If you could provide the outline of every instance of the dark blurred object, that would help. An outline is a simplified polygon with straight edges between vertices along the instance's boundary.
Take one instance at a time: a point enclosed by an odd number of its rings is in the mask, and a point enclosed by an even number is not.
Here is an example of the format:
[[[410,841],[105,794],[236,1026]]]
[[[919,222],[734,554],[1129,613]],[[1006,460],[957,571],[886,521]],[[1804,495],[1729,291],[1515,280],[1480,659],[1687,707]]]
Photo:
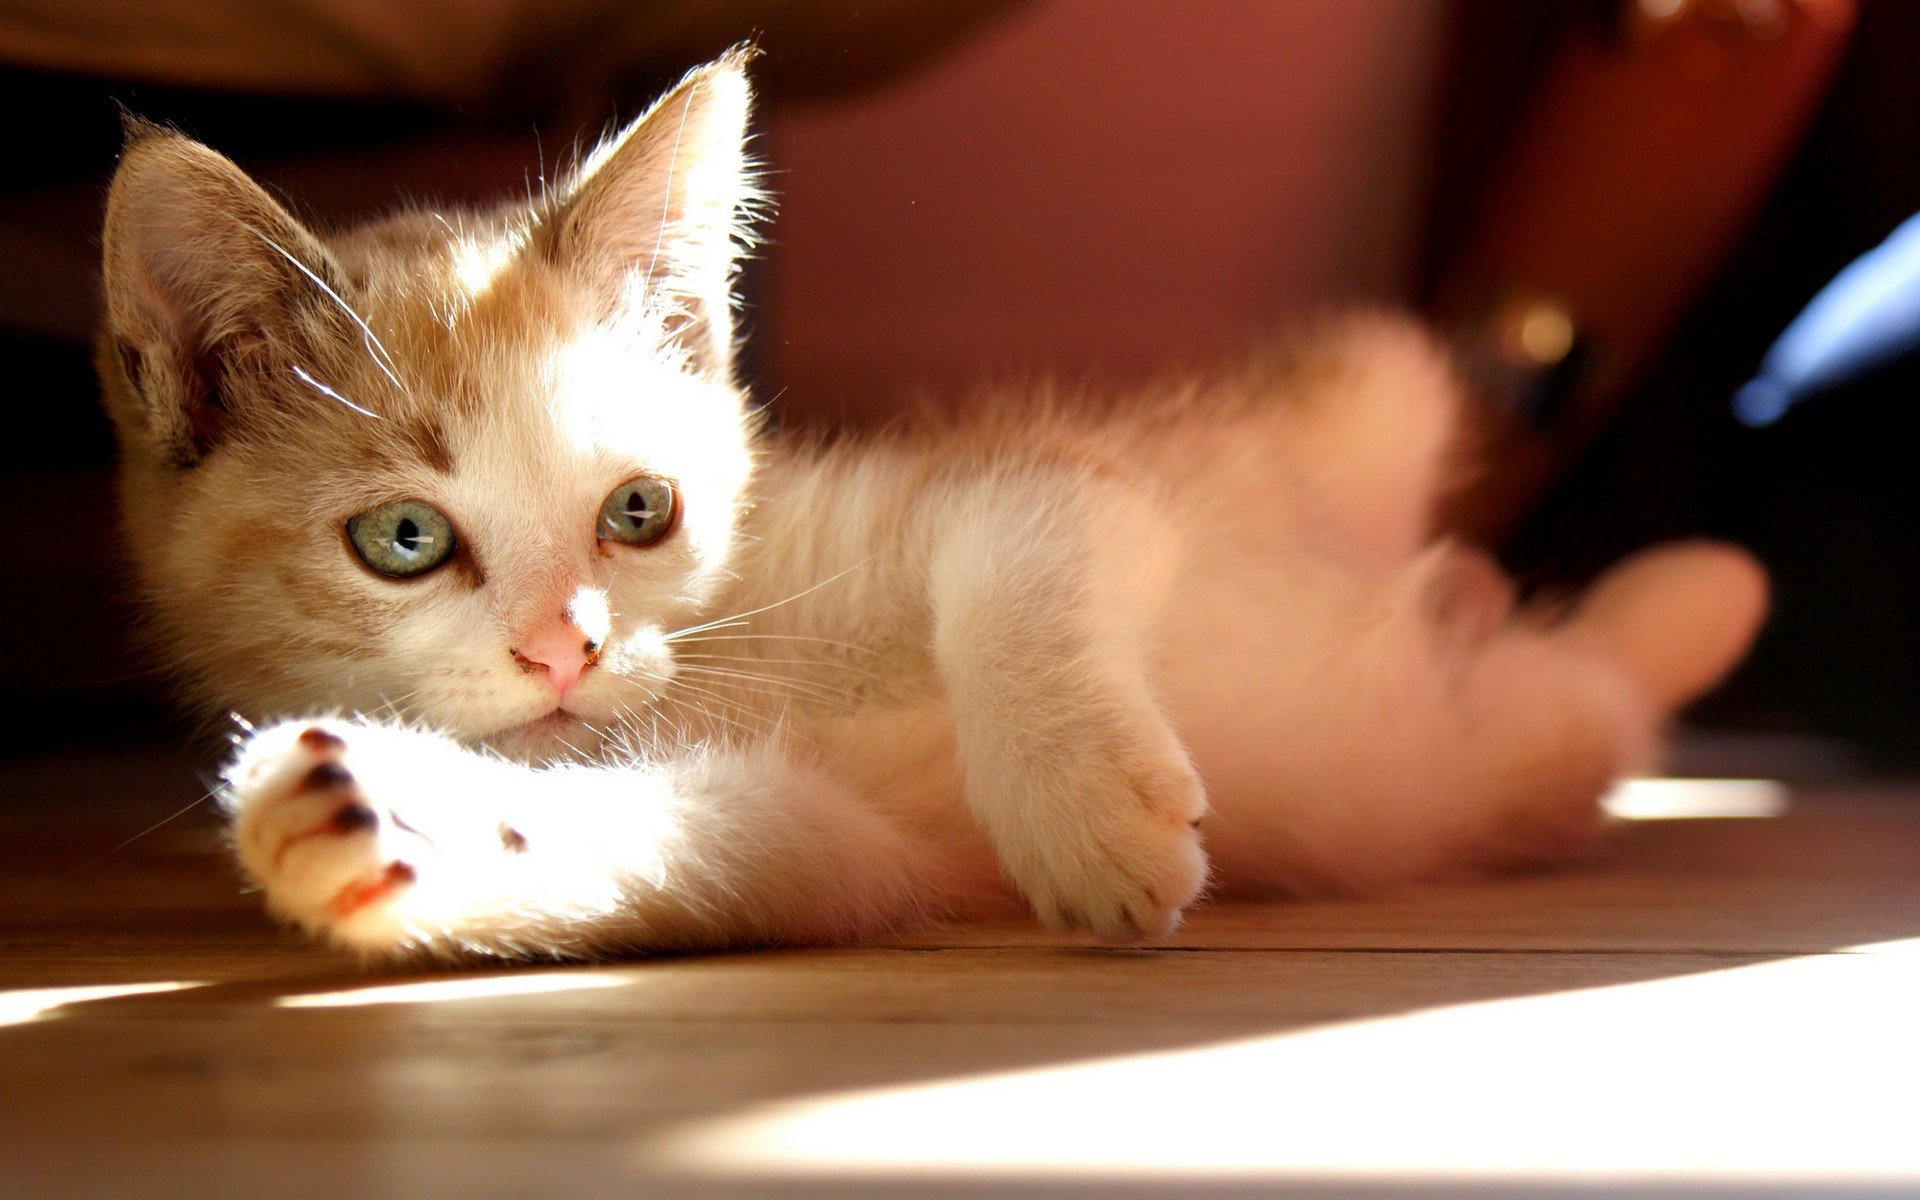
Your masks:
[[[274,0],[12,0],[0,10],[0,63],[42,72],[238,95],[296,97],[350,104],[404,105],[446,113],[585,123],[603,119],[610,101],[631,100],[637,87],[652,92],[660,70],[677,74],[749,38],[770,53],[756,74],[760,90],[771,95],[819,95],[861,90],[915,64],[982,20],[1025,0],[598,0],[310,0],[296,5]]]
[[[100,187],[117,151],[121,129],[114,101],[214,144],[271,183],[297,191],[303,206],[335,221],[386,209],[403,195],[487,196],[525,185],[529,152],[546,134],[545,166],[563,161],[582,137],[633,113],[689,68],[747,37],[762,47],[755,83],[765,104],[858,90],[920,64],[1022,1],[964,0],[933,5],[907,0],[663,0],[643,5],[586,0],[531,4],[515,0],[321,0],[295,6],[268,0],[212,0],[156,5],[140,0],[30,0],[0,7],[0,106],[35,117],[16,124],[0,185],[0,329],[82,344],[90,331]]]
[[[1754,718],[1847,739],[1884,766],[1910,770],[1920,766],[1920,523],[1920,479],[1909,411],[1920,392],[1920,361],[1909,358],[1788,412],[1778,423],[1754,434],[1735,483],[1744,506],[1729,525],[1764,553],[1775,576],[1775,615],[1736,692],[1722,701],[1724,706],[1745,699]]]
[[[1701,715],[1721,723],[1850,737],[1881,763],[1920,767],[1920,714],[1913,687],[1920,664],[1920,537],[1916,535],[1910,407],[1920,388],[1920,368],[1911,357],[1793,412],[1767,430],[1749,430],[1734,419],[1730,403],[1782,329],[1838,272],[1920,209],[1920,89],[1914,86],[1914,63],[1920,60],[1920,7],[1900,0],[1864,0],[1854,38],[1803,144],[1722,270],[1628,398],[1620,418],[1546,497],[1508,544],[1508,557],[1535,578],[1582,579],[1627,548],[1664,537],[1704,532],[1745,541],[1768,563],[1776,582],[1774,613],[1749,667]]]
[[[1489,436],[1500,466],[1460,499],[1452,523],[1474,541],[1502,542],[1553,481],[1616,416],[1624,396],[1736,239],[1800,135],[1847,40],[1854,16],[1852,0],[1636,0],[1573,27],[1545,74],[1458,247],[1446,247],[1435,281],[1442,321],[1463,331],[1466,365],[1495,404]]]

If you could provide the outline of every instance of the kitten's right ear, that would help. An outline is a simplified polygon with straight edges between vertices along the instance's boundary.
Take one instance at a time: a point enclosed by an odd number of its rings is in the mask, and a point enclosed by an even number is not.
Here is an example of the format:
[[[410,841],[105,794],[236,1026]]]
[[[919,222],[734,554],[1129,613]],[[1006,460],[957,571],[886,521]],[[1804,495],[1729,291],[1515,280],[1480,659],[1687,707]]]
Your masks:
[[[301,267],[339,291],[338,272],[320,241],[229,160],[184,135],[126,114],[124,150],[109,192],[105,224],[103,274],[107,343],[102,372],[123,372],[125,387],[109,377],[105,391],[123,442],[137,436],[156,455],[183,466],[200,461],[238,417],[231,382],[237,373],[265,370],[267,352],[294,333],[293,309],[299,297],[318,289]]]

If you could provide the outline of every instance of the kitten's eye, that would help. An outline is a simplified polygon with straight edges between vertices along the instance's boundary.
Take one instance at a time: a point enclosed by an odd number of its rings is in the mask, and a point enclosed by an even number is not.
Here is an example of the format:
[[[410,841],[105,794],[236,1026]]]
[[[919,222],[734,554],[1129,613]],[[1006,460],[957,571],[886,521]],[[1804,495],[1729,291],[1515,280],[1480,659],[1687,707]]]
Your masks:
[[[677,497],[673,486],[667,480],[652,476],[641,476],[630,480],[614,490],[603,503],[598,519],[596,533],[598,537],[629,545],[642,546],[658,541],[672,529],[677,515]]]
[[[398,579],[422,575],[448,560],[456,546],[451,523],[435,509],[419,501],[403,500],[383,505],[349,519],[345,526],[353,547],[366,564],[379,573]]]

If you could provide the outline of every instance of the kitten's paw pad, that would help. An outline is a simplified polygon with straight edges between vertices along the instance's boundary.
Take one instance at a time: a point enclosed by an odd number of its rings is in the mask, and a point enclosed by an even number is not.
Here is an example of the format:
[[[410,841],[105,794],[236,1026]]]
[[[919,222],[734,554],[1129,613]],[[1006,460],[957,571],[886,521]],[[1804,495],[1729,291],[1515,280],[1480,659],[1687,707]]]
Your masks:
[[[434,856],[434,844],[373,795],[349,742],[367,731],[339,724],[311,723],[266,730],[248,745],[229,773],[231,803],[236,811],[235,837],[243,868],[261,885],[271,910],[310,929],[356,944],[379,945],[399,937],[391,909],[419,881],[423,864]]]
[[[1116,770],[1107,787],[1131,798],[1077,827],[1052,829],[1014,873],[1040,920],[1050,928],[1063,931],[1088,930],[1107,941],[1126,943],[1169,935],[1208,882],[1208,865],[1197,828],[1206,811],[1204,789],[1184,756],[1144,769]]]

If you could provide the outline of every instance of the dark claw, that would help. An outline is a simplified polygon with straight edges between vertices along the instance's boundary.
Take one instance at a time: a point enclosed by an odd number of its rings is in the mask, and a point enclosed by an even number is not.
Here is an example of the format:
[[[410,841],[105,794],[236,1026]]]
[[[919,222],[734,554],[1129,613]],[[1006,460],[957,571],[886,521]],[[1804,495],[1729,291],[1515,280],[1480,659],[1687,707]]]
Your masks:
[[[312,768],[304,778],[296,791],[316,791],[340,789],[353,786],[355,777],[343,766],[334,762],[323,762]]]
[[[380,823],[378,815],[374,810],[366,805],[357,803],[350,803],[343,806],[334,814],[329,823],[329,828],[334,832],[343,835],[376,831]]]
[[[345,749],[346,744],[343,739],[319,727],[310,727],[298,735],[297,741],[303,747],[315,753],[334,752]]]

